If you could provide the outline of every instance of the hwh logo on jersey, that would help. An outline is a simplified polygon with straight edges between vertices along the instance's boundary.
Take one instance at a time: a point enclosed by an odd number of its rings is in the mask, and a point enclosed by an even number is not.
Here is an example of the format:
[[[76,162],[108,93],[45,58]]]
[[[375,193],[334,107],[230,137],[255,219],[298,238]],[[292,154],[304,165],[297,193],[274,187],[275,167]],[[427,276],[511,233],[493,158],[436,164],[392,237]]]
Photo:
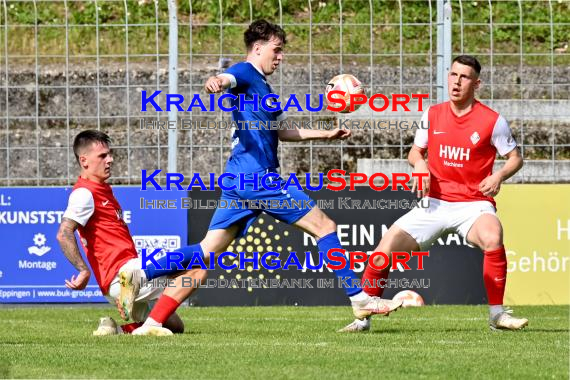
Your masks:
[[[457,147],[450,146],[444,145],[440,145],[440,149],[439,156],[440,158],[444,158],[454,160],[469,161],[470,150],[469,148]]]

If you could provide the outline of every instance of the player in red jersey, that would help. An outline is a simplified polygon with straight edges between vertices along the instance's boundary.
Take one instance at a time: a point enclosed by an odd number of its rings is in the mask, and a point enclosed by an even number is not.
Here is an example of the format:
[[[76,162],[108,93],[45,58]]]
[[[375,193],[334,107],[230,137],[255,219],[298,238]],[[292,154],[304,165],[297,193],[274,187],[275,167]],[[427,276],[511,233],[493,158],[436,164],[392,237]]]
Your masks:
[[[122,209],[113,194],[111,186],[106,183],[110,176],[113,159],[109,147],[110,139],[104,132],[89,130],[80,133],[76,136],[73,147],[76,158],[81,168],[80,175],[69,198],[69,202],[58,231],[57,238],[64,254],[80,273],[65,282],[66,286],[74,291],[84,289],[89,281],[91,273],[79,250],[75,235],[77,230],[89,263],[102,292],[111,303],[115,304],[119,296],[120,288],[118,277],[119,271],[130,268],[140,268],[141,264],[128,228],[122,217]],[[111,335],[121,333],[129,333],[141,325],[148,315],[153,303],[161,294],[163,289],[147,285],[142,287],[133,307],[133,318],[135,322],[118,327],[115,321],[109,317],[102,318],[98,329],[94,331],[94,335]],[[173,332],[183,332],[184,324],[177,314],[173,314],[166,323]],[[192,270],[192,277],[205,279],[206,271],[200,269]]]
[[[394,251],[413,251],[424,250],[443,234],[451,229],[466,237],[468,242],[480,248],[484,253],[483,270],[484,282],[490,307],[489,325],[493,329],[518,330],[529,324],[527,319],[513,317],[502,307],[507,275],[507,264],[501,224],[495,213],[495,202],[493,198],[498,194],[502,182],[514,175],[523,166],[523,160],[506,120],[499,114],[475,99],[475,91],[480,85],[479,75],[481,67],[477,59],[471,56],[464,55],[455,58],[448,75],[448,88],[450,101],[430,107],[423,115],[422,122],[429,123],[429,130],[418,129],[408,159],[415,172],[431,174],[424,181],[422,191],[418,191],[418,197],[428,196],[430,203],[429,208],[415,208],[394,223],[381,240],[376,250],[389,254]],[[381,296],[384,288],[375,286],[379,281],[387,279],[390,270],[378,271],[369,266],[365,270],[362,281],[365,291],[372,296]],[[356,320],[340,331],[364,331],[370,329],[370,319]],[[492,173],[496,152],[507,158],[502,168]],[[377,266],[383,265],[383,260],[379,255],[374,262]],[[412,191],[418,187],[416,182]]]

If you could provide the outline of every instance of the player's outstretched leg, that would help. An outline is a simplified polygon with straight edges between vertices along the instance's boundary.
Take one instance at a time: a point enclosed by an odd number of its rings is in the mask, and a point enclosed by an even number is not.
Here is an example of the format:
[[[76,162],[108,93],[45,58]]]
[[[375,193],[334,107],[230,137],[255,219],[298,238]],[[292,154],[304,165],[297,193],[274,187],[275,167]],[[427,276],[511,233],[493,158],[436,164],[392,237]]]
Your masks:
[[[174,280],[174,285],[167,287],[152,309],[148,317],[141,328],[137,330],[137,335],[153,335],[162,336],[167,334],[161,328],[180,333],[183,331],[183,324],[175,313],[176,310],[179,306],[207,277],[207,271],[202,269],[193,269],[178,273]],[[209,230],[205,237],[200,244],[200,251],[204,250],[208,252],[213,252],[216,256],[225,251],[238,232],[239,227],[237,224],[226,229],[219,229]],[[197,252],[195,246],[190,246],[185,249],[186,252]],[[191,286],[184,285],[187,278],[191,278]],[[192,255],[185,253],[185,260]],[[207,264],[209,257],[204,260]],[[191,264],[191,259],[186,265]]]
[[[128,320],[132,317],[132,311],[134,303],[139,293],[142,282],[152,280],[162,276],[178,273],[182,271],[180,267],[184,268],[190,264],[195,256],[199,256],[204,260],[204,253],[200,244],[189,245],[176,250],[183,255],[181,263],[171,263],[168,258],[164,256],[156,261],[157,265],[152,262],[148,262],[145,269],[128,269],[124,270],[119,273],[120,292],[118,306],[119,313],[123,319]],[[167,265],[171,265],[169,269]]]
[[[385,252],[390,258],[393,251],[410,251],[419,249],[418,243],[406,232],[394,224],[385,234],[376,248],[374,252]],[[380,284],[388,278],[389,272],[389,267],[385,270],[377,271],[368,264],[364,272],[362,280],[362,287],[367,294],[376,298],[381,297],[384,289]],[[370,330],[371,326],[371,322],[370,317],[362,319],[357,316],[355,311],[356,318],[354,321],[337,332],[362,332]],[[376,256],[373,263],[378,267],[384,264],[382,256]]]
[[[358,319],[361,320],[376,314],[387,315],[401,306],[402,302],[384,299],[379,297],[371,296],[364,292],[360,287],[360,281],[354,272],[349,268],[347,263],[346,267],[335,271],[335,275],[340,279],[348,279],[347,283],[350,285],[344,287],[346,294],[350,298],[354,316]],[[329,219],[332,228],[334,225],[334,231],[327,234],[322,238],[317,241],[318,248],[325,253],[333,249],[342,249],[336,230],[336,224]],[[343,255],[339,252],[331,254],[334,256]],[[328,257],[325,255],[325,261],[328,261]]]
[[[207,271],[200,269],[193,269],[175,278],[173,285],[166,288],[150,312],[143,325],[134,331],[132,335],[141,335],[164,336],[172,335],[172,333],[182,333],[184,330],[184,325],[181,319],[175,312],[182,302],[191,295],[192,292],[197,289],[198,285],[207,279]],[[191,278],[191,287],[183,284],[188,278]]]
[[[190,267],[200,259],[205,263],[209,263],[210,255],[205,255],[205,252],[212,253],[216,256],[225,251],[238,232],[239,225],[235,225],[225,229],[209,230],[204,239],[199,243],[183,247],[177,250],[182,256],[180,262],[171,262],[166,255],[159,259],[154,260],[150,260],[145,263],[146,268],[126,271],[121,271],[120,276],[120,284],[121,288],[118,306],[119,312],[123,318],[127,320],[131,317],[133,304],[138,294],[142,282],[152,280],[162,276],[171,275],[181,276],[189,273],[184,269]],[[193,287],[187,287],[187,291],[193,291]]]
[[[335,271],[335,275],[340,279],[345,280],[344,290],[351,301],[353,312],[356,318],[361,320],[375,314],[387,315],[401,306],[401,301],[386,300],[378,297],[373,297],[363,292],[360,286],[360,281],[354,272],[348,268],[348,263],[346,267]],[[325,261],[329,261],[326,253],[332,250],[343,250],[336,231],[336,224],[319,209],[315,207],[293,224],[319,238],[317,241],[319,250],[325,253]],[[342,256],[341,252],[334,252],[332,256]]]

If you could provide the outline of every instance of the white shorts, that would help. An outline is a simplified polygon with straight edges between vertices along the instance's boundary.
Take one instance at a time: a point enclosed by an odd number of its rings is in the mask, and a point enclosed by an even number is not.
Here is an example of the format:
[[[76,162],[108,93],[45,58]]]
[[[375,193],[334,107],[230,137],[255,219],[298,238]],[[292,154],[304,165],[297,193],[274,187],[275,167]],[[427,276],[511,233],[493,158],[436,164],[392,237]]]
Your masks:
[[[164,290],[164,287],[151,286],[150,284],[141,287],[138,295],[133,306],[132,319],[136,322],[144,322],[148,316],[155,302],[160,296]],[[113,280],[110,285],[108,294],[104,295],[111,304],[116,305],[115,300],[119,298],[120,293],[119,274],[122,271],[126,269],[139,269],[143,266],[140,258],[133,258],[122,266]],[[157,283],[162,284],[166,284],[166,282],[158,280]]]
[[[412,236],[419,245],[422,250],[429,248],[438,238],[447,233],[456,231],[465,239],[469,231],[479,216],[486,214],[496,215],[496,211],[493,205],[487,201],[459,202],[451,202],[427,197],[429,200],[429,208],[424,208],[416,207],[397,220],[394,224]]]

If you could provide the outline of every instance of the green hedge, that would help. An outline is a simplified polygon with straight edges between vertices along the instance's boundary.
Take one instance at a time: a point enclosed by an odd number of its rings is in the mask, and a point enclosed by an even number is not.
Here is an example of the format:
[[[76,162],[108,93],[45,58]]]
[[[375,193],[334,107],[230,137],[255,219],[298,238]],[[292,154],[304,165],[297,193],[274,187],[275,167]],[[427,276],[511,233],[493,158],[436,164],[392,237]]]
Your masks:
[[[340,25],[341,19],[338,1],[310,1],[292,0],[282,0],[282,23],[287,24],[288,41],[287,52],[301,54],[309,54],[309,38],[312,38],[313,53],[338,54],[341,45],[344,54],[381,54],[399,54],[401,33],[404,52],[413,56],[406,59],[406,64],[422,64],[428,62],[426,54],[430,50],[429,25],[411,25],[430,23],[430,7],[427,1],[402,1],[401,13],[398,1],[372,1],[373,9],[371,16],[368,0],[345,0],[342,4],[342,38]],[[156,6],[154,2],[127,1],[127,13],[122,1],[98,1],[98,10],[94,1],[68,1],[69,49],[70,55],[95,55],[98,47],[100,55],[125,55],[127,30],[123,25],[128,18],[128,24],[142,24],[146,26],[128,26],[129,55],[167,53],[168,25],[167,0],[160,0]],[[453,50],[481,54],[491,54],[490,38],[493,34],[493,53],[498,64],[517,64],[520,60],[521,36],[519,4],[515,1],[494,1],[492,15],[487,1],[463,1],[463,50],[461,45],[460,2],[453,1]],[[222,0],[221,10],[218,0],[197,0],[192,2],[179,0],[180,40],[180,53],[209,54],[243,54],[242,39],[244,25],[230,26],[224,25],[228,23],[248,24],[250,20],[250,9],[248,1],[234,0]],[[35,56],[34,32],[37,14],[38,36],[38,54],[43,55],[65,55],[65,28],[55,26],[65,24],[65,5],[64,1],[38,2],[13,2],[8,2],[7,17],[0,11],[0,37],[3,42],[7,31],[8,55]],[[569,42],[570,2],[553,0],[551,13],[547,2],[522,1],[522,50],[527,64],[550,64],[550,58],[532,54],[550,54],[556,48]],[[252,19],[265,18],[276,22],[280,21],[279,0],[252,0]],[[569,64],[570,60],[568,53],[553,53],[554,65]],[[199,25],[220,22],[220,12],[223,16],[223,38],[220,38],[220,25]],[[431,19],[434,26],[436,19],[436,2],[432,1]],[[387,64],[400,62],[398,56],[382,58]],[[436,52],[435,27],[433,27],[432,51]],[[312,15],[313,29],[307,25]],[[491,17],[494,25],[491,31],[489,26]],[[352,23],[365,24],[361,26],[345,25]],[[400,29],[400,18],[404,25]],[[552,28],[549,22],[552,14]]]

